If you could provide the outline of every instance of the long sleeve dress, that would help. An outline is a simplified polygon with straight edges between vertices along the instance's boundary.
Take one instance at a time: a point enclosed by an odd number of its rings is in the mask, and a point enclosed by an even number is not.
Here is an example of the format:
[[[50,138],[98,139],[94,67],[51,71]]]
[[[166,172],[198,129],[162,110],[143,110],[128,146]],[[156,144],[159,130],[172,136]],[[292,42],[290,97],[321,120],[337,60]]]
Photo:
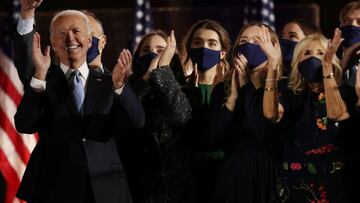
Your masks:
[[[216,198],[216,202],[220,203],[235,203],[239,202],[248,203],[262,203],[273,202],[275,198],[275,188],[278,171],[278,161],[281,156],[281,145],[277,125],[267,120],[263,115],[262,104],[264,91],[263,87],[256,89],[251,82],[241,88],[234,113],[229,111],[222,115],[232,119],[229,123],[231,141],[233,148],[225,159],[221,167],[217,181]]]
[[[188,196],[191,175],[190,164],[190,155],[189,151],[184,143],[183,135],[181,129],[190,117],[191,113],[191,107],[188,100],[182,90],[180,85],[177,81],[169,65],[155,69],[151,72],[149,81],[145,82],[141,77],[134,77],[129,79],[129,84],[133,88],[142,104],[145,111],[146,120],[144,128],[139,132],[136,140],[132,140],[133,145],[126,147],[128,156],[129,182],[133,189],[134,201],[141,202],[157,202],[161,203],[172,202],[185,202]]]
[[[223,83],[219,83],[213,87],[213,85],[199,84],[198,87],[192,86],[187,86],[184,90],[191,104],[192,110],[192,116],[186,127],[186,133],[187,142],[192,154],[192,172],[193,176],[192,187],[192,202],[212,202],[214,195],[216,179],[218,168],[224,156],[224,140],[223,125],[226,121],[219,120],[213,115],[218,113],[225,101],[225,91]]]
[[[288,89],[281,94],[283,105],[285,112],[282,120],[284,123],[282,131],[284,142],[284,159],[282,164],[281,173],[278,183],[278,194],[281,202],[341,202],[345,202],[344,185],[343,177],[344,171],[344,157],[343,138],[339,136],[338,129],[341,122],[335,121],[327,118],[325,92],[315,93],[307,91],[297,94]],[[347,106],[350,111],[356,102],[356,94],[350,90],[348,86],[344,85],[339,87],[340,93]]]

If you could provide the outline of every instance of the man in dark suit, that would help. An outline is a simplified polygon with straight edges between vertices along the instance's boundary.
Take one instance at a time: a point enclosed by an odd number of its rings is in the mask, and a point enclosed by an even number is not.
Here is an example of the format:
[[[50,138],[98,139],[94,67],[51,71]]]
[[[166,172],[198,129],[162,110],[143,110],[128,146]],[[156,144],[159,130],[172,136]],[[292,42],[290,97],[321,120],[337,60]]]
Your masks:
[[[53,18],[50,28],[50,36],[52,48],[59,59],[60,65],[50,65],[49,46],[43,55],[40,51],[40,35],[34,34],[33,60],[35,67],[35,72],[29,83],[25,83],[25,93],[15,118],[15,123],[19,132],[29,133],[39,131],[40,141],[33,152],[27,169],[25,173],[18,193],[19,197],[30,202],[91,202],[95,199],[99,202],[106,202],[95,198],[100,191],[92,189],[92,180],[89,176],[96,168],[90,160],[99,154],[89,154],[86,145],[92,141],[106,142],[110,137],[114,136],[126,128],[141,128],[144,122],[144,116],[141,106],[136,97],[124,83],[124,79],[127,70],[119,66],[114,69],[112,76],[89,69],[86,60],[86,54],[91,44],[91,34],[87,17],[82,12],[70,10],[61,12]],[[77,96],[73,96],[71,86],[75,86],[75,81],[81,81],[80,84],[84,84],[85,97],[79,106]],[[78,72],[74,77],[73,72]],[[111,168],[111,164],[106,166]]]
[[[127,179],[127,175],[124,170],[123,163],[119,158],[114,136],[104,143],[98,141],[90,140],[84,143],[84,148],[87,156],[90,179],[96,202],[105,202],[109,203],[116,202],[130,202],[132,198],[129,191]],[[34,22],[35,10],[42,2],[42,0],[21,0],[21,16],[18,23],[17,30],[15,34],[15,62],[18,69],[18,73],[24,84],[28,83],[33,75],[34,71],[34,67],[32,63],[32,58],[27,56],[32,55],[32,38],[35,32],[34,28]],[[106,43],[106,37],[100,20],[92,13],[88,11],[81,11],[89,17],[90,26],[92,29],[92,46],[87,52],[87,61],[90,68],[96,71],[107,74],[111,74],[102,63],[102,51],[105,47]],[[121,137],[131,137],[131,133],[120,132]]]

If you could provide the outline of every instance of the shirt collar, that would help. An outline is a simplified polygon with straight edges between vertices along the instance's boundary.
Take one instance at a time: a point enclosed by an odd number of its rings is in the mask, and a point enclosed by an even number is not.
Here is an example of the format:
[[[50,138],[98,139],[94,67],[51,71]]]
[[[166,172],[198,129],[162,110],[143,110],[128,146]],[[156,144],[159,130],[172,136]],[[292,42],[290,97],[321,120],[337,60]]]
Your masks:
[[[87,80],[89,73],[89,69],[87,64],[86,62],[84,63],[77,69],[80,73],[82,77],[86,80]],[[62,71],[63,71],[66,76],[67,80],[69,78],[71,74],[74,70],[69,68],[69,67],[64,64],[60,63],[60,67]]]

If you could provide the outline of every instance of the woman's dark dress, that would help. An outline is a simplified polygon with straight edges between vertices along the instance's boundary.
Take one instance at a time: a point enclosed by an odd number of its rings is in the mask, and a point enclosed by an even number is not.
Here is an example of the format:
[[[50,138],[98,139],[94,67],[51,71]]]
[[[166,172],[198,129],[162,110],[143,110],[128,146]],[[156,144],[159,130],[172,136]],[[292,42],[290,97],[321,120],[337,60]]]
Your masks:
[[[211,85],[199,84],[199,87],[192,86],[188,86],[185,91],[190,101],[192,109],[192,117],[187,126],[186,133],[189,146],[192,151],[192,171],[193,175],[192,194],[193,202],[213,202],[213,200],[215,189],[215,182],[218,172],[218,168],[224,156],[224,133],[222,132],[224,129],[223,125],[227,121],[218,120],[215,115],[218,113],[224,103],[225,96],[224,85],[223,83],[219,83],[214,87]]]
[[[183,136],[182,129],[190,117],[191,113],[191,107],[189,102],[176,79],[173,72],[169,66],[164,66],[156,69],[151,72],[149,81],[145,82],[141,77],[134,76],[129,79],[129,84],[134,90],[141,102],[145,111],[146,119],[145,127],[128,143],[128,168],[131,175],[130,178],[134,198],[134,202],[159,203],[178,203],[187,202],[189,198],[191,179],[191,159],[190,152],[185,144]]]
[[[338,130],[339,122],[332,120],[327,117],[325,96],[324,92],[318,93],[306,92],[299,94],[295,94],[289,89],[281,93],[283,106],[285,110],[283,119],[284,127],[282,130],[284,141],[284,160],[282,164],[280,177],[278,183],[278,194],[281,202],[297,202],[301,203],[308,202],[332,202],[345,202],[344,179],[343,174],[344,168],[343,139],[338,134]],[[339,88],[342,96],[347,105],[348,109],[355,104],[355,95],[344,86]]]
[[[278,168],[278,163],[276,160],[280,158],[281,154],[281,146],[277,131],[276,125],[266,119],[263,115],[262,107],[264,90],[263,87],[256,89],[251,82],[241,88],[238,101],[234,113],[227,111],[227,114],[222,115],[226,117],[232,117],[230,125],[232,138],[229,144],[236,143],[235,147],[225,160],[221,167],[217,183],[217,195],[216,199],[218,203],[262,203],[273,202],[275,198],[275,186]]]

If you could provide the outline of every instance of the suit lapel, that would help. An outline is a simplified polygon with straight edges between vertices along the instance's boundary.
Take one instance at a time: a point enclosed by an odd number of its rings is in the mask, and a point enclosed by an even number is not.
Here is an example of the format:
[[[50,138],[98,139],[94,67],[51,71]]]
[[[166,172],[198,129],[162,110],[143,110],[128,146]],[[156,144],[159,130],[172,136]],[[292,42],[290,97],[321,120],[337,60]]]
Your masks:
[[[90,69],[88,78],[87,80],[85,96],[83,107],[83,114],[91,114],[97,105],[102,105],[98,102],[101,101],[102,96],[106,95],[106,93],[114,90],[110,90],[107,88],[112,87],[112,82],[111,75],[98,72],[94,71]],[[65,98],[65,105],[73,115],[77,115],[82,114],[77,111],[68,80],[63,72],[59,66],[53,65],[49,71],[54,79],[52,79],[53,83],[49,84],[49,88],[58,93],[60,98]]]
[[[93,111],[101,97],[102,92],[104,91],[104,84],[108,82],[109,82],[109,76],[105,74],[94,71],[90,69],[87,83],[87,87],[85,96],[84,107],[84,112],[85,114],[89,114],[93,112]]]
[[[54,83],[49,87],[48,88],[52,89],[59,94],[59,97],[61,97],[65,98],[65,105],[73,115],[79,115],[79,113],[76,108],[76,105],[72,96],[72,95],[69,83],[65,75],[59,66],[53,65],[53,68],[50,69],[49,72],[54,78]]]

